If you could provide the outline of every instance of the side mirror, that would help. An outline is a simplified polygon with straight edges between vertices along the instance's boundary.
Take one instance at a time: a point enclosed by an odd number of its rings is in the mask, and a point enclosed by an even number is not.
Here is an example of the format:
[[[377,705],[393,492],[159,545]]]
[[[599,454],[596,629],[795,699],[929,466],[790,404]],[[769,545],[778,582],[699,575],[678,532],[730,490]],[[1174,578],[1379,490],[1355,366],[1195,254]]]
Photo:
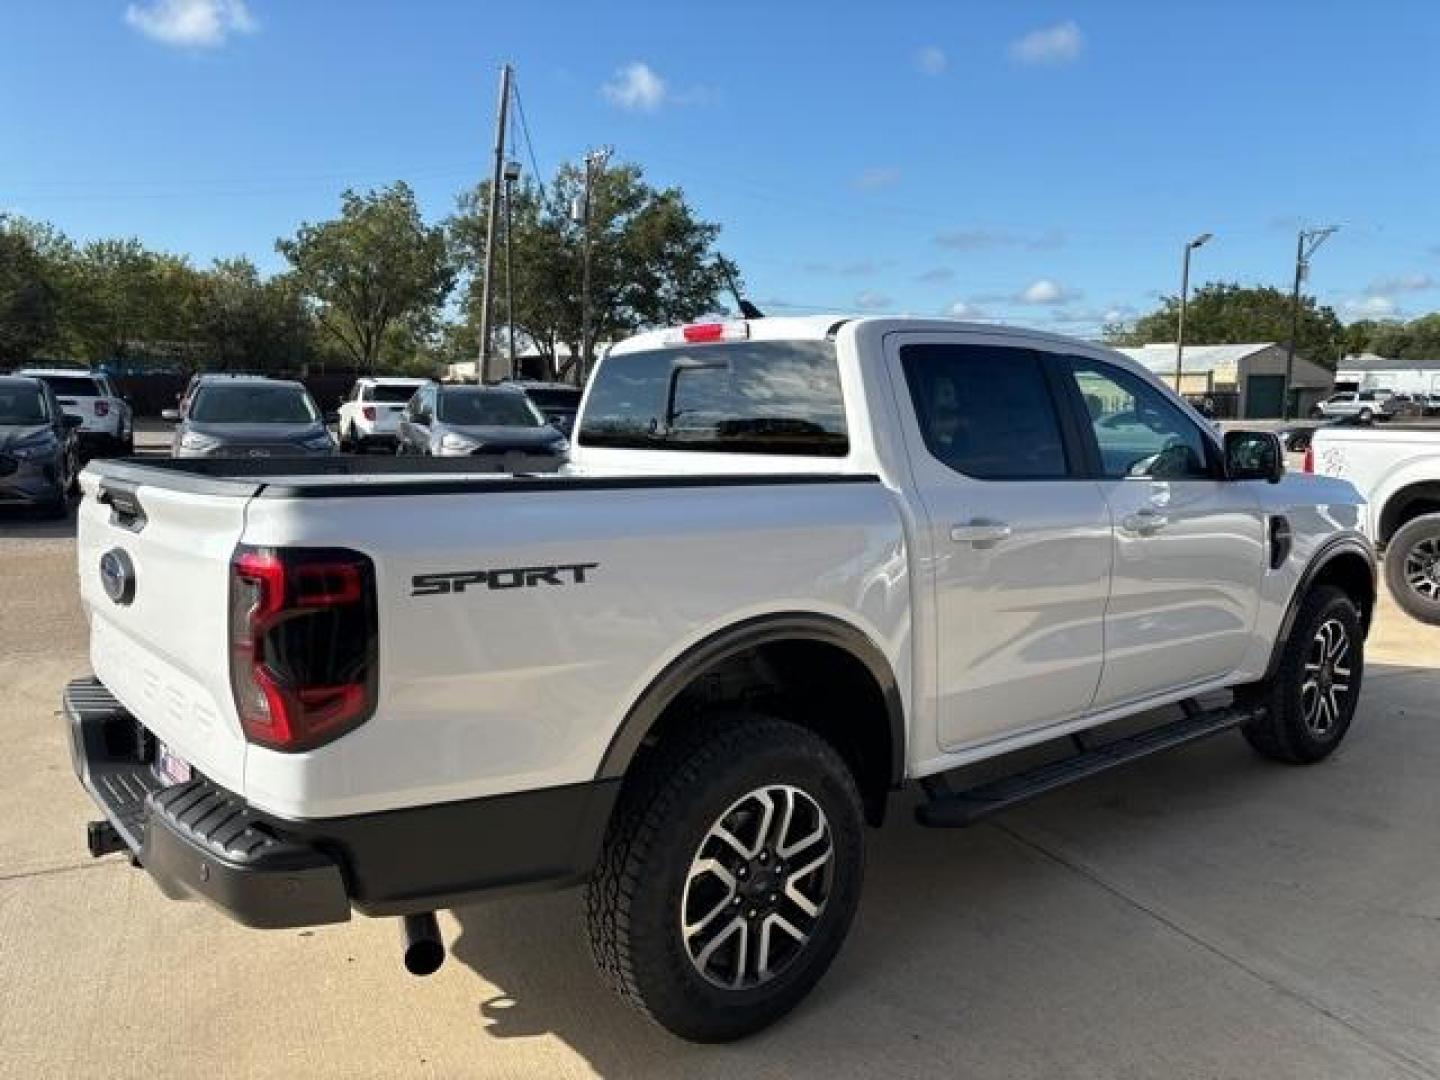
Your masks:
[[[1285,467],[1283,447],[1278,436],[1272,432],[1233,430],[1224,434],[1224,465],[1227,479],[1238,481],[1261,480],[1276,484],[1283,478]]]
[[[173,422],[179,422],[181,418],[180,413],[178,409],[171,408],[162,410],[161,414],[161,418],[166,421]]]
[[[63,414],[62,421],[64,427],[71,430],[79,428],[83,425],[83,418],[79,416],[68,414]]]

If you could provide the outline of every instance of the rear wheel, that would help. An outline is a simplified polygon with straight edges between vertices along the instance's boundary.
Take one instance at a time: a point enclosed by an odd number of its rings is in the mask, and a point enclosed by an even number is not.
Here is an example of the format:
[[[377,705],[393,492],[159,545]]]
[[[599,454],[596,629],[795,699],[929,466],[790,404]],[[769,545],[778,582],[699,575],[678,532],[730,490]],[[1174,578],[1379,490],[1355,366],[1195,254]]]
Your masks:
[[[1375,415],[1371,409],[1365,408],[1360,411],[1357,418],[1361,424],[1369,424],[1373,422]]]
[[[1294,764],[1308,764],[1322,760],[1336,749],[1348,731],[1358,700],[1364,669],[1364,639],[1356,602],[1338,588],[1324,584],[1311,590],[1302,603],[1275,675],[1266,681],[1237,691],[1241,703],[1264,707],[1260,715],[1242,727],[1243,734],[1257,752],[1272,759]]]
[[[1385,557],[1385,573],[1387,584],[1396,602],[1413,617],[1432,625],[1440,625],[1440,512],[1414,518],[1399,529],[1390,540]]]
[[[699,1042],[729,1041],[762,1029],[789,1012],[821,978],[838,951],[856,911],[863,872],[862,809],[854,779],[834,748],[812,732],[788,722],[736,712],[667,747],[663,743],[629,780],[610,825],[601,861],[586,893],[592,952],[603,975],[630,1003],[677,1036]]]

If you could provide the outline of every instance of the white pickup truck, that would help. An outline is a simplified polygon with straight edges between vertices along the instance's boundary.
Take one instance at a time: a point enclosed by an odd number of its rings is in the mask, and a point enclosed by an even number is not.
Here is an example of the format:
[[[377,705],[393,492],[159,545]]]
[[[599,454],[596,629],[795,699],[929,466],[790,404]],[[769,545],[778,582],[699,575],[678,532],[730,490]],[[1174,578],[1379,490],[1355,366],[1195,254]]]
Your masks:
[[[1365,530],[1376,546],[1385,550],[1384,575],[1395,602],[1416,618],[1433,625],[1440,625],[1440,426],[1415,424],[1377,428],[1327,427],[1316,430],[1305,459],[1305,470],[1350,481],[1367,501]]]
[[[705,323],[645,334],[612,348],[599,365],[580,409],[571,473],[527,478],[472,474],[465,459],[182,460],[94,464],[84,473],[77,556],[94,672],[65,691],[77,773],[106,815],[89,826],[92,853],[128,850],[169,896],[207,899],[249,926],[282,927],[402,915],[407,966],[424,973],[444,959],[433,913],[505,889],[587,883],[590,938],[600,970],[625,997],[670,1031],[692,1040],[733,1040],[782,1016],[819,980],[846,936],[861,891],[864,823],[879,824],[896,789],[920,781],[919,824],[962,827],[1028,797],[1154,752],[1237,727],[1261,754],[1291,763],[1319,761],[1344,738],[1356,705],[1376,582],[1358,496],[1346,482],[1285,473],[1274,435],[1231,431],[1222,443],[1202,418],[1137,365],[1106,349],[1046,334],[928,320],[823,318]],[[954,769],[1044,742],[1073,754],[961,790]],[[1167,705],[1143,730],[1107,724]]]

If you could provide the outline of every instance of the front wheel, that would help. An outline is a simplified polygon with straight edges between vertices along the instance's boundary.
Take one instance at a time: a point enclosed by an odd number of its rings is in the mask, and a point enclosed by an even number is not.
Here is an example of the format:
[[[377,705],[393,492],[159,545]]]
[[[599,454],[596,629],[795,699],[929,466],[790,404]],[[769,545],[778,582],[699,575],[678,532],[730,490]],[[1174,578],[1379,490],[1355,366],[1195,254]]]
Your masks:
[[[1440,512],[1414,518],[1399,529],[1390,540],[1385,557],[1385,575],[1387,584],[1398,605],[1415,618],[1432,625],[1440,625]]]
[[[1290,764],[1310,764],[1328,757],[1345,737],[1355,712],[1364,672],[1364,642],[1359,610],[1351,598],[1335,586],[1316,586],[1303,600],[1274,676],[1264,682],[1241,688],[1236,694],[1241,703],[1262,707],[1258,716],[1241,727],[1246,740],[1263,756]]]
[[[1361,424],[1369,424],[1373,422],[1375,415],[1371,409],[1366,408],[1360,411],[1357,418]]]
[[[815,986],[837,954],[856,910],[863,874],[862,809],[853,777],[834,748],[814,733],[792,723],[747,713],[732,713],[651,752],[628,782],[611,822],[599,866],[586,892],[589,935],[597,967],[624,998],[673,1034],[697,1042],[728,1042],[762,1029],[786,1014]]]

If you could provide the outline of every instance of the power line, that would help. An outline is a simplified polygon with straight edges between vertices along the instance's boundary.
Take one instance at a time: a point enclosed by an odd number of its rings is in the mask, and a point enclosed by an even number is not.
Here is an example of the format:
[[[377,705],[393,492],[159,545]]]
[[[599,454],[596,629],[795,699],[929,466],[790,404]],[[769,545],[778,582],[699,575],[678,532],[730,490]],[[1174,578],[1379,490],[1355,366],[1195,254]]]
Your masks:
[[[517,81],[512,81],[511,90],[530,162],[541,201],[545,200],[545,193],[543,177],[540,171],[536,157],[525,111],[520,96]]]

